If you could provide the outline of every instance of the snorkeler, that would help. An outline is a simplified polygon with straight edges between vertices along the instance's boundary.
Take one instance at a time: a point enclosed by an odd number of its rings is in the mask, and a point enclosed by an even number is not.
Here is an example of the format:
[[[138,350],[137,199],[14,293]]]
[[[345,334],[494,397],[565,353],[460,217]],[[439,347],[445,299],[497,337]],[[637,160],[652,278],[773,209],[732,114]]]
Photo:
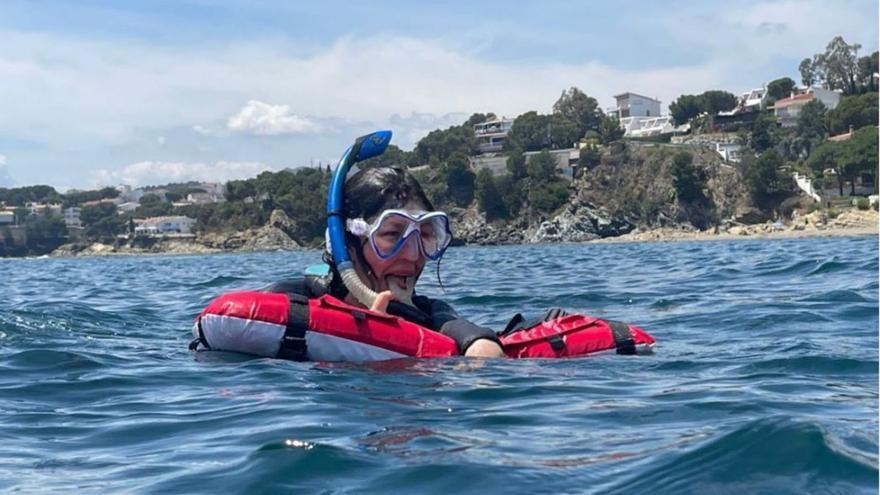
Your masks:
[[[440,259],[452,240],[447,214],[435,210],[417,182],[409,173],[399,168],[382,167],[361,170],[346,181],[344,206],[346,248],[359,280],[377,296],[369,309],[395,315],[451,337],[458,346],[461,355],[473,357],[505,357],[494,330],[476,325],[460,317],[448,303],[415,294],[416,284],[427,262]],[[279,282],[264,289],[269,292],[280,292],[314,298],[328,294],[351,305],[366,307],[343,283],[332,254],[325,252],[324,259],[330,271],[324,276],[307,275],[303,278]]]
[[[222,350],[300,361],[371,361],[411,357],[472,357],[551,358],[574,357],[607,351],[628,354],[651,351],[655,339],[636,326],[552,309],[541,318],[530,322],[517,313],[500,334],[462,319],[448,303],[415,294],[415,287],[428,261],[439,261],[453,240],[447,214],[435,210],[415,179],[403,169],[391,167],[367,168],[356,172],[351,166],[385,152],[392,132],[379,131],[359,138],[344,154],[333,174],[328,191],[325,264],[308,268],[304,277],[280,281],[261,291],[235,291],[215,298],[195,320],[190,350]]]

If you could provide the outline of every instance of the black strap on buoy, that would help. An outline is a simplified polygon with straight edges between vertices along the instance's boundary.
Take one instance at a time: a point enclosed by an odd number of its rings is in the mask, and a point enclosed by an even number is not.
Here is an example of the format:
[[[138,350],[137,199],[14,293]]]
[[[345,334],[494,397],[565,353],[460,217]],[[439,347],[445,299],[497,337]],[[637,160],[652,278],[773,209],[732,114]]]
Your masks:
[[[636,354],[635,344],[632,333],[628,324],[617,321],[607,320],[607,322],[610,326],[617,350],[617,354],[628,355],[632,355]]]
[[[192,340],[189,345],[189,351],[198,351],[200,343],[206,351],[212,349],[209,345],[204,333],[201,322],[201,315],[197,321],[197,325],[198,337]]]
[[[306,331],[308,330],[309,314],[308,297],[299,294],[289,293],[290,305],[288,322],[276,358],[298,361],[303,361],[307,360],[307,347],[305,337]]]

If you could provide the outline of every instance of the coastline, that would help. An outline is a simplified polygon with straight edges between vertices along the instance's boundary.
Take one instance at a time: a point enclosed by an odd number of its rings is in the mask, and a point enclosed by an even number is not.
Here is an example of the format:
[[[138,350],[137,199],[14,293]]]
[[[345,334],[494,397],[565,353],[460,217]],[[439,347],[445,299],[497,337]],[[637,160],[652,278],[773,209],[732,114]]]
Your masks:
[[[631,243],[654,242],[709,241],[762,240],[880,235],[880,218],[875,210],[849,210],[830,220],[817,212],[800,217],[787,225],[767,223],[763,224],[739,225],[724,228],[718,227],[704,231],[690,230],[679,228],[661,228],[646,230],[636,230],[624,235],[590,240],[585,243]],[[267,246],[263,249],[254,249],[252,245],[246,248],[226,249],[207,246],[198,242],[167,241],[158,243],[149,248],[119,247],[98,243],[94,243],[77,252],[61,247],[48,256],[55,257],[173,255],[211,254],[246,252],[293,251],[307,250],[301,247],[294,249],[282,246]]]

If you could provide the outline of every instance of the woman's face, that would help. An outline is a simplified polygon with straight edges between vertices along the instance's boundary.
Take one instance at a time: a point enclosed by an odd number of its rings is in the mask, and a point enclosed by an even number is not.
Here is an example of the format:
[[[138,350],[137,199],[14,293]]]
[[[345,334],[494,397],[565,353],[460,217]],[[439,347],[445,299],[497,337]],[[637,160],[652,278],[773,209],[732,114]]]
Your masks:
[[[411,298],[417,281],[427,261],[419,246],[418,235],[414,234],[409,236],[397,254],[388,259],[382,259],[374,250],[368,238],[364,237],[360,238],[362,251],[369,268],[359,266],[359,257],[351,256],[355,262],[355,267],[361,279],[376,292],[391,291],[399,301],[411,304]],[[376,243],[381,246],[384,242],[390,246],[406,231],[408,224],[404,219],[396,220],[392,218],[382,224],[375,234]],[[421,210],[418,208],[407,208],[414,213]]]

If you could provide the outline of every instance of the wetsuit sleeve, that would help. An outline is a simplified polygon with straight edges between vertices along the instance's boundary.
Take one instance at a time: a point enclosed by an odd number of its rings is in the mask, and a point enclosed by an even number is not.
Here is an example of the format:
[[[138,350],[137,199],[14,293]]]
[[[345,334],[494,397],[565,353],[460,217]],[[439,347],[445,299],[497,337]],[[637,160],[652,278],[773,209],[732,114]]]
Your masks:
[[[500,344],[500,342],[495,332],[491,329],[479,326],[459,316],[452,306],[441,300],[430,300],[431,308],[431,315],[434,323],[433,327],[443,334],[453,339],[456,343],[458,347],[459,353],[463,355],[471,344],[480,339],[488,339]]]

